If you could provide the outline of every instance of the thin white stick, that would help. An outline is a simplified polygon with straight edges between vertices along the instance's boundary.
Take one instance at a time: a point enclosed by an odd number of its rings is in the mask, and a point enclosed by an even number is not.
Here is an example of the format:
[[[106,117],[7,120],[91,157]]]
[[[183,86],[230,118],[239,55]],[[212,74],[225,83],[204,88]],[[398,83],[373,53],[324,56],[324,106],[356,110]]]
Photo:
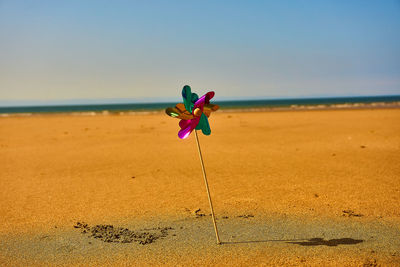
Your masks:
[[[209,202],[212,216],[213,223],[215,231],[217,242],[217,244],[221,244],[221,242],[219,236],[215,218],[212,202],[209,190],[208,182],[207,181],[205,169],[204,165],[201,151],[198,138],[197,131],[196,129],[195,132],[195,133],[198,150],[201,164],[206,188]]]

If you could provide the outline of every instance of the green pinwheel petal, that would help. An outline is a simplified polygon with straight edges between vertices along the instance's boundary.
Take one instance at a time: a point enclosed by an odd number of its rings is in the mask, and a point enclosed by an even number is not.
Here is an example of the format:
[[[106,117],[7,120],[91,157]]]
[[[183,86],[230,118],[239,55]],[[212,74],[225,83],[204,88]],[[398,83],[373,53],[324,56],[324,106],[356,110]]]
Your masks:
[[[199,122],[195,129],[198,130],[202,130],[203,134],[206,135],[210,135],[211,133],[210,124],[209,126],[208,118],[204,115],[206,114],[202,114],[200,118]]]
[[[194,104],[198,99],[199,98],[197,94],[196,93],[192,93],[192,96],[191,100],[194,107]]]
[[[186,85],[185,85],[182,90],[182,94],[183,100],[186,110],[190,112],[191,114],[192,110],[193,106],[194,106],[192,102],[192,95],[190,86]]]
[[[191,113],[192,112],[194,107],[194,103],[198,100],[199,97],[198,96],[196,93],[192,93],[191,90],[190,86],[186,85],[183,88],[182,92],[183,102],[184,100],[185,109]]]

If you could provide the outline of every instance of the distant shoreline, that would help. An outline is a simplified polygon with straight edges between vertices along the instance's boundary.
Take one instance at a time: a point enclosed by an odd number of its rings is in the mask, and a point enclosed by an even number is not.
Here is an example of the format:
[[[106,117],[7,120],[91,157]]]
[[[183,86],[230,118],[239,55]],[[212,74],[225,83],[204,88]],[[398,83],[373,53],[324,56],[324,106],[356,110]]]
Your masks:
[[[302,105],[295,104],[288,106],[269,106],[239,107],[241,106],[233,107],[227,107],[221,106],[220,112],[228,113],[233,112],[265,112],[288,111],[305,111],[328,110],[338,110],[361,109],[395,109],[400,108],[400,101],[396,101],[394,102],[383,102],[361,103],[328,104]],[[0,117],[17,117],[40,116],[62,115],[81,116],[96,116],[119,115],[137,115],[156,114],[163,113],[165,109],[133,110],[106,110],[108,109],[92,111],[65,111],[33,112],[19,112],[3,113],[0,107]]]
[[[369,108],[384,107],[395,108],[400,106],[400,95],[390,96],[375,96],[353,97],[310,98],[276,99],[243,100],[229,101],[213,101],[213,103],[219,105],[221,111],[259,111],[294,110],[336,109],[349,108]],[[62,113],[73,114],[86,114],[90,115],[101,114],[152,113],[162,111],[166,108],[175,106],[178,102],[150,103],[113,104],[64,105],[20,106],[0,107],[0,116],[9,116],[12,114],[19,114],[19,116],[38,114],[58,114]]]

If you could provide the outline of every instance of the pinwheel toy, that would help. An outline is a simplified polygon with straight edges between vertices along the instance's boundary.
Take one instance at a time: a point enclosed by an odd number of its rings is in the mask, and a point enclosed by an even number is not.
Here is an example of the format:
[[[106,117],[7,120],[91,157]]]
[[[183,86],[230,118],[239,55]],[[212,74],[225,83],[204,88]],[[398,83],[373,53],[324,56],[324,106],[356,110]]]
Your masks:
[[[217,240],[217,244],[221,244],[219,237],[214,213],[205,170],[200,147],[197,132],[197,130],[201,130],[204,135],[210,135],[211,131],[208,119],[212,112],[218,110],[219,106],[214,104],[210,104],[210,99],[213,98],[215,93],[212,90],[199,98],[197,94],[191,92],[191,86],[185,85],[182,91],[183,103],[178,104],[172,108],[170,107],[166,109],[167,115],[180,119],[179,125],[181,129],[178,133],[178,138],[184,139],[188,137],[193,130],[194,130],[201,164],[207,193],[212,216],[213,223]]]
[[[167,108],[166,112],[169,116],[181,119],[179,123],[181,129],[177,135],[182,139],[187,138],[194,129],[198,130],[202,130],[203,134],[210,135],[211,131],[208,121],[208,117],[209,117],[212,111],[216,111],[219,107],[218,105],[210,104],[210,99],[214,97],[215,92],[211,91],[199,98],[197,94],[191,92],[190,86],[185,85],[182,91],[182,95],[184,103],[179,103],[173,108]]]

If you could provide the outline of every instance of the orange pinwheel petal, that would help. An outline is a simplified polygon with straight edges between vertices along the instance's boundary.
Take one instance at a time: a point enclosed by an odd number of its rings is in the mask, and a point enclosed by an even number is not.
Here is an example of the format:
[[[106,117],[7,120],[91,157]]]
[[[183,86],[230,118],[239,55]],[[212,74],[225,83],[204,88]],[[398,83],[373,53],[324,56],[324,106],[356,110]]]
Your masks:
[[[194,116],[186,110],[184,105],[183,103],[179,103],[174,107],[172,108],[170,107],[166,109],[166,114],[172,117],[180,119],[188,120],[193,118]]]

